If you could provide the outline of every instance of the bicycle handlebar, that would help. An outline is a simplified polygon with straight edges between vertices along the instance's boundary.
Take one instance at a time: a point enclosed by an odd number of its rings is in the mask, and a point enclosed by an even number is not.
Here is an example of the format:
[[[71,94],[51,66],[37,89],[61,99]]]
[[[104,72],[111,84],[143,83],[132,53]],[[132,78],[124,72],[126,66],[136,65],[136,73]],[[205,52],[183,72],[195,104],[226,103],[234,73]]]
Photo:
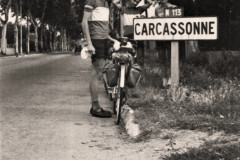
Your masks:
[[[137,42],[133,39],[131,39],[127,37],[119,37],[121,38],[116,38],[119,42],[120,40],[121,45],[125,45],[128,43],[126,42],[131,42],[133,44],[137,44]]]

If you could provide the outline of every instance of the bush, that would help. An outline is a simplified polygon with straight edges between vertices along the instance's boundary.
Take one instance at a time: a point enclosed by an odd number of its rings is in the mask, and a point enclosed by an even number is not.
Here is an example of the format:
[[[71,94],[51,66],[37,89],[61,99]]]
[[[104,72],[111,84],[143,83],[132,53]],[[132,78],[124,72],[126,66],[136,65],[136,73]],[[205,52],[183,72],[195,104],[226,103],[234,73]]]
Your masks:
[[[230,53],[227,53],[223,52],[222,54],[222,58],[219,59],[210,64],[206,67],[208,71],[209,71],[213,74],[217,75],[218,76],[226,76],[232,78],[236,77],[239,78],[240,78],[240,55],[237,56]]]

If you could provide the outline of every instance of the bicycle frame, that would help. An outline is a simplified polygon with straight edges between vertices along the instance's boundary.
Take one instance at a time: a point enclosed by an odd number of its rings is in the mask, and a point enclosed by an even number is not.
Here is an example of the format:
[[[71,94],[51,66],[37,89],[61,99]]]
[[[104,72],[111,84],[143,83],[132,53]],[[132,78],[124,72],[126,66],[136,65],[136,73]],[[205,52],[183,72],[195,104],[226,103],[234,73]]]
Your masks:
[[[117,118],[116,124],[118,125],[120,123],[121,113],[121,109],[127,99],[126,94],[126,89],[125,83],[129,70],[129,69],[133,62],[135,57],[134,58],[134,53],[136,52],[133,52],[134,48],[133,48],[132,44],[130,44],[130,48],[127,48],[130,42],[125,41],[127,42],[123,43],[122,42],[119,50],[115,50],[112,54],[112,60],[118,67],[119,71],[118,82],[116,86],[114,87],[110,87],[106,85],[107,89],[107,93],[110,94],[110,97],[113,101],[113,113],[116,114]],[[104,77],[105,82],[107,82],[106,75],[103,75]]]

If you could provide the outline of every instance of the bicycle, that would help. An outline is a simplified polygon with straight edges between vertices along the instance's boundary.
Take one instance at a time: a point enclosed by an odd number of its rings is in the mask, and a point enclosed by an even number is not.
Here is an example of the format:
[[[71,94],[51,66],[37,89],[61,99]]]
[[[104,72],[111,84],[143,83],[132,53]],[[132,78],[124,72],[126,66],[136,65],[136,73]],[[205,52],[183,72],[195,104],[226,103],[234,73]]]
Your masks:
[[[134,60],[136,57],[136,53],[134,48],[136,45],[136,42],[128,38],[124,37],[119,39],[121,43],[113,44],[115,45],[112,50],[111,58],[112,62],[118,70],[118,74],[115,86],[111,87],[108,86],[106,74],[103,74],[104,79],[105,83],[106,92],[110,95],[110,98],[113,102],[113,114],[116,114],[116,118],[117,118],[116,124],[119,125],[120,123],[121,115],[122,111],[122,107],[126,102],[127,100],[126,91],[127,93],[126,80],[128,78],[131,67],[134,62]],[[133,44],[134,42],[135,46],[133,46],[132,42]]]

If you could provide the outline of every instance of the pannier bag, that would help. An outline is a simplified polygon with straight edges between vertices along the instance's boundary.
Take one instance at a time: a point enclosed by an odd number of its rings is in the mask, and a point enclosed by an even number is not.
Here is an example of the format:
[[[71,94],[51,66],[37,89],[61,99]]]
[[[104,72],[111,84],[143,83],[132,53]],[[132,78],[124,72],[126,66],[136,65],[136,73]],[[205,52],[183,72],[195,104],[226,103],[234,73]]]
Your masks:
[[[113,87],[117,85],[119,73],[119,71],[117,67],[117,65],[113,64],[112,61],[108,61],[104,66],[103,69],[103,73],[107,74],[106,75],[107,81],[107,83],[109,87]]]
[[[127,86],[130,88],[134,88],[140,79],[141,78],[142,70],[140,66],[136,63],[137,64],[133,64],[129,70],[128,76],[127,79]]]

